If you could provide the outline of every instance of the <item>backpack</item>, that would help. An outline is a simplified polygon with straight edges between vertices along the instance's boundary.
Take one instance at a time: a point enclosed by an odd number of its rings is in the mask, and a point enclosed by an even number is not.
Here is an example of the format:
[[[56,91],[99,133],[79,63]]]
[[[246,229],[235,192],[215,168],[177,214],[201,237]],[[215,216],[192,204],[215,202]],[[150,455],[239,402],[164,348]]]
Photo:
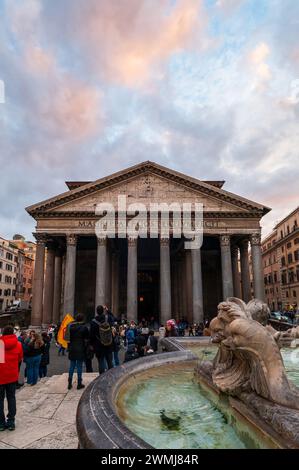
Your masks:
[[[133,330],[131,329],[129,329],[126,334],[126,337],[128,345],[133,344],[135,341],[135,335]]]
[[[97,338],[103,346],[111,346],[113,341],[112,330],[109,323],[108,322],[100,323],[97,320],[93,319],[94,322],[97,323],[99,330],[99,335]]]

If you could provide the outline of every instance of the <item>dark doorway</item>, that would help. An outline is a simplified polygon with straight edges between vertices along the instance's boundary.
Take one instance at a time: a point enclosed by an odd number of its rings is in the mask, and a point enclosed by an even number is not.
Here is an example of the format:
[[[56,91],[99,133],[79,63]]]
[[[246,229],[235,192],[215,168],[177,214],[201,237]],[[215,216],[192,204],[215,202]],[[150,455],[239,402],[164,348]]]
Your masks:
[[[159,316],[159,274],[158,270],[143,270],[138,272],[138,319],[139,321],[143,319],[150,321],[152,317],[158,320]]]
[[[138,243],[138,320],[145,319],[149,321],[153,317],[159,322],[159,295],[160,289],[159,285],[160,281],[159,266],[159,239],[140,239]]]

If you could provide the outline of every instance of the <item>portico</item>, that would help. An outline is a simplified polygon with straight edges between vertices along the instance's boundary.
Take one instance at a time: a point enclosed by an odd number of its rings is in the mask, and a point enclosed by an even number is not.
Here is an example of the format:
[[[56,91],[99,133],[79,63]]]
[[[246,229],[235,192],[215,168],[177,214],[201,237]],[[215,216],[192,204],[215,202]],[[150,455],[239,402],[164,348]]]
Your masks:
[[[93,182],[68,182],[69,191],[30,207],[26,210],[37,220],[36,237],[37,243],[36,264],[33,290],[32,325],[46,324],[56,321],[67,313],[74,313],[79,311],[89,317],[93,316],[95,307],[100,304],[108,304],[116,316],[136,320],[141,317],[154,317],[164,324],[170,317],[183,318],[197,323],[214,316],[218,302],[230,296],[237,296],[249,300],[251,292],[248,257],[249,242],[253,261],[254,295],[263,299],[263,279],[261,265],[260,218],[271,209],[228,192],[222,189],[223,182],[197,180],[151,162],[146,162]],[[157,220],[157,237],[118,234],[113,238],[106,236],[99,237],[95,230],[99,217],[96,213],[96,205],[103,202],[115,203],[119,194],[126,196],[128,203],[142,203],[148,208],[150,202],[203,203],[203,245],[194,249],[186,249],[184,236],[177,238],[174,228],[174,217],[171,213],[169,236],[165,237],[161,227],[161,215]],[[119,226],[120,214],[116,212],[116,222]]]

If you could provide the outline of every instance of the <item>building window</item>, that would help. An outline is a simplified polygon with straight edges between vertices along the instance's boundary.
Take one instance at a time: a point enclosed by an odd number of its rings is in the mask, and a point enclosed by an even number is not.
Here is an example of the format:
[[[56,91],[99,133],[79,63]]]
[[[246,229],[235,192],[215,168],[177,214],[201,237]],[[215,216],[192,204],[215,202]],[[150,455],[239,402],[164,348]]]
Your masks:
[[[288,275],[289,279],[289,283],[294,283],[294,273],[293,271],[289,271]]]
[[[275,271],[274,276],[274,283],[277,283],[277,274]]]
[[[290,232],[290,229],[288,225],[287,227],[287,234],[291,233]]]
[[[297,293],[294,289],[293,292],[293,297],[297,297]]]
[[[289,242],[288,241],[287,246],[288,249],[291,248],[292,244],[293,243]]]
[[[284,266],[285,266],[286,263],[284,255],[281,259],[281,265]]]
[[[292,253],[289,253],[288,256],[288,263],[292,263],[293,262],[293,258]]]
[[[299,250],[296,250],[294,253],[294,257],[296,261],[299,261]]]
[[[12,261],[13,259],[13,255],[11,253],[7,252],[6,255],[6,259]]]
[[[284,271],[281,276],[281,281],[282,285],[285,285],[287,283],[286,280],[286,271]]]
[[[299,244],[299,238],[297,238],[294,240],[294,244]]]
[[[280,233],[281,237],[282,239],[283,237],[283,233],[282,229]]]

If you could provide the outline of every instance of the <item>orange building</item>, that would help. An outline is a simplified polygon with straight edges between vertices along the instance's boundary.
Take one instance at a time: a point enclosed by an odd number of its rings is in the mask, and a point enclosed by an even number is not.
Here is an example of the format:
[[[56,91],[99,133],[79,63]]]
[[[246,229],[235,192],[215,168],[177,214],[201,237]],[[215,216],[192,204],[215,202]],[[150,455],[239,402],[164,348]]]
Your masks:
[[[284,309],[288,310],[292,309],[297,310],[299,299],[299,207],[289,214],[276,225],[272,233],[265,238],[262,242],[262,251],[264,275],[265,294],[269,307],[273,310],[277,310]]]
[[[36,244],[30,241],[25,241],[24,237],[20,235],[14,235],[12,242],[18,249],[18,260],[17,279],[16,298],[28,302],[28,306],[31,304],[32,294],[32,286],[33,282],[34,270],[36,248]]]

